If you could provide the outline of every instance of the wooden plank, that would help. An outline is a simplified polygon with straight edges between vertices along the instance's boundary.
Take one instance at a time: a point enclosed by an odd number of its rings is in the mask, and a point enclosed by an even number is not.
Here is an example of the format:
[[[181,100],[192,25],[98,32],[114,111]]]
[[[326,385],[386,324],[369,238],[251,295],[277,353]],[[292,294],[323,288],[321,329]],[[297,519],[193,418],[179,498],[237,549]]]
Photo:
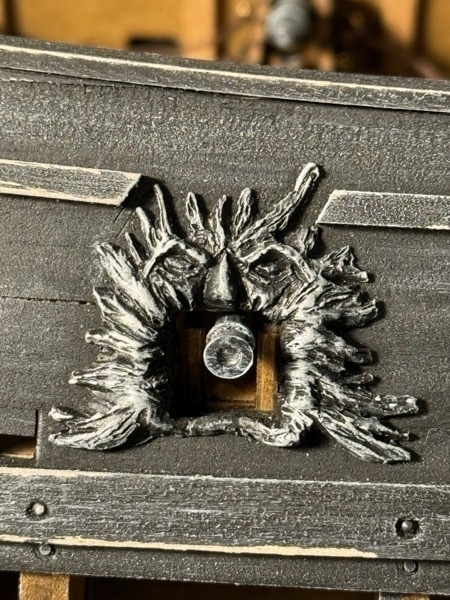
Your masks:
[[[428,2],[423,3],[420,46],[425,55],[437,64],[449,74],[450,72],[450,37],[448,34],[448,26],[450,19],[450,3],[446,0],[428,0]]]
[[[450,230],[450,196],[444,196],[358,191],[339,190],[334,190],[318,218],[316,223],[378,227],[414,228],[438,230]]]
[[[93,302],[92,287],[101,283],[100,262],[94,247],[96,243],[115,240],[132,213],[132,209],[74,202],[57,202],[50,200],[28,199],[18,196],[0,195],[0,257],[0,296],[30,299]]]
[[[245,57],[245,62],[249,64],[263,64],[266,45],[266,21],[270,8],[270,0],[257,0],[251,7],[251,12],[252,10],[248,39],[248,48]]]
[[[10,421],[16,409],[25,406],[30,412],[35,411],[53,399],[70,397],[73,393],[80,400],[83,395],[67,383],[71,371],[82,367],[94,354],[92,347],[86,344],[84,338],[86,328],[96,323],[96,312],[92,306],[77,303],[7,299],[0,299],[0,309],[2,333],[0,337],[0,354],[2,358],[0,368],[2,384],[1,412],[6,414],[6,419]]]
[[[37,574],[22,573],[20,577],[19,594],[19,600],[69,600],[69,576],[65,575]]]
[[[277,353],[279,336],[277,328],[273,327],[268,327],[259,333],[258,343],[256,385],[256,408],[263,411],[274,411],[278,384]]]
[[[45,160],[143,172],[163,182],[174,201],[173,212],[185,228],[183,198],[190,189],[202,195],[210,208],[222,192],[230,195],[234,203],[246,184],[255,190],[262,215],[291,187],[302,161],[319,156],[326,173],[305,212],[292,226],[311,225],[333,189],[400,190],[411,193],[447,194],[445,172],[448,159],[448,132],[445,115],[377,110],[351,110],[340,106],[252,101],[243,98],[159,89],[70,84],[13,82],[2,85],[0,155],[39,161],[42,130],[46,133]],[[407,444],[422,460],[389,468],[359,463],[329,443],[282,452],[231,436],[207,440],[164,439],[118,454],[77,453],[76,464],[80,468],[196,474],[274,477],[295,475],[307,479],[358,480],[370,476],[374,481],[448,483],[450,475],[447,435],[450,413],[447,409],[449,376],[448,323],[448,236],[443,232],[331,227],[324,232],[324,242],[330,251],[351,243],[362,266],[375,276],[366,291],[385,303],[386,317],[354,334],[358,341],[376,351],[380,361],[372,370],[381,379],[380,392],[418,395],[429,408],[423,415],[398,424],[415,435]],[[92,301],[91,285],[100,282],[98,260],[92,247],[96,241],[116,241],[126,221],[126,211],[106,206],[41,201],[25,202],[16,196],[3,203],[1,246],[1,294],[29,298],[28,311],[20,300],[5,313],[3,329],[14,331],[4,349],[5,361],[1,374],[13,406],[22,401],[34,408],[37,399],[42,407],[43,441],[55,423],[46,423],[46,412],[55,402],[84,409],[86,396],[66,384],[72,370],[90,365],[92,352],[84,342],[84,331],[99,321],[97,308],[76,312],[70,300]],[[39,464],[64,468],[74,460],[74,453],[43,443]],[[44,298],[69,300],[53,313]],[[155,212],[155,199],[149,199],[149,210]]]
[[[200,582],[215,584],[230,584],[234,587],[252,585],[261,586],[290,588],[294,591],[303,588],[313,588],[376,592],[385,588],[388,581],[391,592],[401,593],[418,593],[425,589],[434,594],[450,595],[449,562],[421,562],[418,571],[413,575],[403,572],[403,560],[395,560],[298,557],[282,557],[258,555],[203,553],[158,550],[154,551],[58,547],[56,552],[48,557],[42,557],[31,544],[6,544],[2,546],[1,562],[2,568],[11,571],[19,569],[28,572],[45,572],[62,573],[70,567],[71,572],[96,577],[101,573],[102,577],[138,578],[146,580]],[[15,600],[16,596],[11,596],[11,600]]]
[[[81,578],[73,577],[68,575],[54,574],[21,573],[19,587],[19,600],[82,600],[84,597],[84,582]]]
[[[0,194],[10,194],[25,197],[33,197],[111,205],[118,206],[126,200],[130,192],[139,182],[141,175],[135,173],[59,165],[27,162],[0,159]]]
[[[407,558],[444,560],[448,558],[450,486],[396,485],[357,483],[171,476],[1,468],[0,473],[0,543],[45,543],[56,546],[153,550],[173,550],[285,556],[324,556],[342,558]],[[30,518],[24,508],[37,500],[48,507],[48,518]],[[417,522],[417,535],[399,535],[399,522],[408,518]]]
[[[312,102],[434,112],[450,112],[450,85],[446,82],[430,82],[421,80],[385,78],[382,83],[376,78],[365,76],[342,76],[338,74],[306,73],[296,77],[291,70],[272,69],[265,67],[242,67],[230,65],[205,63],[171,58],[130,54],[98,49],[89,49],[61,44],[52,44],[16,38],[0,38],[0,67],[45,73],[141,85],[230,94],[243,96]]]
[[[220,6],[220,56],[222,60],[244,64],[260,64],[264,63],[265,45],[265,23],[271,0],[228,0]]]
[[[36,411],[31,408],[25,408],[15,407],[13,413],[2,411],[0,422],[0,435],[21,436],[31,437],[35,436],[36,430],[37,416]]]
[[[18,35],[29,38],[59,41],[63,39],[67,42],[112,48],[125,49],[130,47],[130,41],[137,38],[146,39],[176,39],[179,28],[179,0],[154,0],[150,3],[146,0],[130,0],[125,4],[120,0],[91,0],[87,3],[56,3],[51,0],[13,0],[18,14]]]

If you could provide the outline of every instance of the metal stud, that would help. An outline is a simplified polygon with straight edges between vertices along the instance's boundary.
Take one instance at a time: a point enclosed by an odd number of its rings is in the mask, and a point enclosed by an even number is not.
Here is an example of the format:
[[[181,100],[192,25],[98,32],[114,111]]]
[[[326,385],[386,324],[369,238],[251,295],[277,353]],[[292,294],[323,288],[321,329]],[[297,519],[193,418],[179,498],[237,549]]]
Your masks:
[[[29,506],[27,510],[27,512],[30,516],[38,518],[42,518],[46,516],[48,511],[46,504],[40,501],[33,501]]]
[[[203,355],[204,363],[208,370],[214,375],[223,379],[235,379],[247,373],[254,361],[254,357],[255,339],[251,331],[240,316],[236,315],[227,315],[218,319],[215,324],[209,332],[206,339],[206,344]]]

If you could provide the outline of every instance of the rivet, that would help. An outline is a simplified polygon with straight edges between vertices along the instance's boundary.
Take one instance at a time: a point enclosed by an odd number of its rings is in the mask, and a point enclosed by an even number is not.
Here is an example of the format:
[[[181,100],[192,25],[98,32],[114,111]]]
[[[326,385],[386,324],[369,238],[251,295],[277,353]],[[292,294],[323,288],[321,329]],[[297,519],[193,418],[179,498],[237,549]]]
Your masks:
[[[34,517],[39,518],[45,517],[48,511],[46,504],[40,501],[35,501],[30,504],[27,510],[28,514],[29,514]]]
[[[409,537],[414,535],[418,532],[419,528],[419,521],[412,519],[399,519],[396,523],[395,528],[398,536],[403,537]]]
[[[417,523],[411,520],[404,520],[401,524],[401,529],[404,534],[410,534],[414,533],[416,529]]]
[[[39,545],[38,550],[39,554],[42,556],[47,557],[53,554],[54,554],[55,550],[53,546],[47,543],[43,543]]]
[[[418,564],[416,561],[412,560],[407,560],[403,561],[403,569],[405,573],[412,574],[417,572],[418,568]]]

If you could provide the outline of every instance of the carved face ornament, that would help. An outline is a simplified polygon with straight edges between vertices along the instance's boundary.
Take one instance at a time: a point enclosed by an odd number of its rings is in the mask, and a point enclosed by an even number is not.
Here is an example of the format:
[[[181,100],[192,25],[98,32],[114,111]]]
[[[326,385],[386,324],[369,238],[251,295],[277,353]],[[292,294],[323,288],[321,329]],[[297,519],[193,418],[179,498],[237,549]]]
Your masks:
[[[177,235],[170,223],[161,189],[155,188],[159,214],[155,222],[141,209],[137,209],[142,231],[142,242],[126,233],[127,251],[107,243],[98,248],[103,267],[114,285],[111,289],[94,291],[102,316],[103,329],[87,333],[87,340],[100,348],[99,360],[90,368],[73,374],[71,382],[91,389],[93,393],[88,415],[54,408],[50,414],[64,427],[50,438],[58,445],[101,450],[139,443],[174,433],[189,436],[235,432],[273,446],[288,447],[300,445],[306,432],[315,424],[360,459],[383,462],[409,461],[411,454],[397,443],[404,435],[383,421],[384,417],[417,412],[416,400],[410,396],[377,395],[370,390],[371,377],[365,373],[350,374],[347,367],[358,367],[371,361],[371,354],[367,349],[357,348],[335,332],[337,323],[340,330],[359,327],[377,316],[375,301],[365,302],[358,288],[359,283],[367,280],[367,275],[356,266],[353,252],[347,247],[319,258],[311,256],[319,234],[318,228],[300,229],[294,242],[283,241],[283,235],[291,218],[309,198],[319,177],[319,168],[311,162],[303,168],[292,191],[263,216],[259,216],[249,188],[242,192],[231,215],[226,196],[219,201],[210,215],[205,214],[192,192],[186,199],[186,213],[190,227],[185,236]],[[171,416],[171,363],[167,347],[170,324],[178,312],[206,309],[220,313],[257,312],[280,327],[283,368],[275,414],[264,416],[245,414],[212,413],[191,418],[175,419]]]

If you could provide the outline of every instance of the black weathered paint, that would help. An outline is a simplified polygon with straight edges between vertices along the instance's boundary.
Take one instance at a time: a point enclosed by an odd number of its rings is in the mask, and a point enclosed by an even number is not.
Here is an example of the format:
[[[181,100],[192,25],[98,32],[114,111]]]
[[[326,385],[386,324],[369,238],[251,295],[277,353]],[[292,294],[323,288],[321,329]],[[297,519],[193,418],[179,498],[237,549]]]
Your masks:
[[[242,479],[380,482],[390,490],[386,511],[391,511],[391,525],[383,530],[377,509],[372,512],[372,490],[347,498],[344,506],[340,495],[330,497],[328,508],[336,520],[333,536],[339,533],[341,508],[361,514],[358,533],[376,549],[391,528],[403,552],[400,560],[265,557],[210,553],[57,547],[53,557],[39,557],[34,544],[2,544],[1,569],[98,573],[127,576],[381,590],[389,580],[389,591],[448,593],[448,538],[442,538],[438,562],[422,562],[414,575],[403,573],[403,559],[414,559],[418,543],[434,546],[433,536],[413,539],[411,548],[394,533],[396,520],[429,516],[427,489],[439,485],[447,490],[450,480],[448,387],[449,361],[449,236],[445,231],[324,226],[323,240],[328,252],[349,243],[356,248],[360,263],[375,276],[369,292],[384,302],[384,318],[352,335],[356,341],[374,349],[378,355],[379,393],[402,393],[405,389],[422,399],[426,412],[398,425],[417,434],[410,446],[422,459],[402,465],[367,465],[326,443],[291,452],[249,444],[243,439],[231,437],[156,440],[148,446],[108,455],[53,447],[46,440],[51,428],[46,414],[52,405],[83,406],[84,396],[66,383],[72,370],[86,366],[95,357],[84,341],[84,329],[100,324],[92,303],[91,285],[102,280],[91,250],[95,242],[115,239],[122,243],[121,230],[134,224],[131,210],[2,196],[0,204],[2,273],[0,277],[2,318],[2,411],[14,415],[16,408],[41,411],[36,470],[41,468],[222,477]],[[298,166],[310,159],[322,165],[327,174],[305,214],[306,226],[315,222],[333,189],[448,196],[448,83],[308,73],[299,78],[278,71],[146,58],[130,63],[126,55],[119,65],[108,62],[118,54],[90,49],[70,49],[69,56],[60,55],[59,48],[25,40],[5,40],[0,53],[0,158],[142,173],[165,185],[174,199],[183,198],[191,188],[209,201],[225,191],[236,198],[244,184],[258,190],[259,210],[266,211],[295,178]],[[310,503],[311,516],[302,530],[327,546],[326,527],[317,532],[313,498],[308,492],[299,502]],[[23,477],[23,497],[15,508],[9,495],[8,507],[22,511],[34,499],[31,481]],[[448,503],[439,502],[440,517],[448,524]],[[1,456],[0,464],[17,466],[25,462]],[[165,64],[184,67],[175,78]],[[17,526],[13,518],[7,526],[13,536]],[[55,491],[55,508],[63,505]],[[408,485],[401,493],[395,482]],[[51,56],[40,53],[40,48],[54,52]],[[133,485],[127,499],[133,501]]]

